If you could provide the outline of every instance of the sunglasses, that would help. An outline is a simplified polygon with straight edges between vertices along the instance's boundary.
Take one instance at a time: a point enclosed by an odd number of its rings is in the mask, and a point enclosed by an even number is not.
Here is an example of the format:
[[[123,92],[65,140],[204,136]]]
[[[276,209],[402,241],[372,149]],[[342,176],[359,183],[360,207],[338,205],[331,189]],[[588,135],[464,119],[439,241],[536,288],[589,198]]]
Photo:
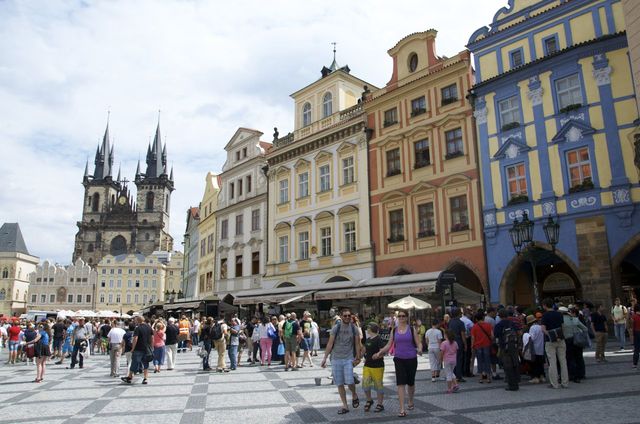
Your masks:
[[[398,318],[407,318],[407,315],[398,315]]]
[[[343,318],[349,318],[352,316],[350,315],[342,315]]]

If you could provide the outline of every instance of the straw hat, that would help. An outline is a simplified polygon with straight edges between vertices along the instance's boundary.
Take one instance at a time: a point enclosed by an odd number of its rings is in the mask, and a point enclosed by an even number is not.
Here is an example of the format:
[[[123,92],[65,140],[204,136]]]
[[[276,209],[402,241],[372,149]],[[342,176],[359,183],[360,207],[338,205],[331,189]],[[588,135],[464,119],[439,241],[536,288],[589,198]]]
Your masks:
[[[526,324],[529,325],[538,320],[537,319],[534,315],[528,315],[526,318]]]
[[[569,309],[567,307],[563,306],[562,306],[558,308],[558,312],[560,312],[564,314],[565,314],[569,313]]]

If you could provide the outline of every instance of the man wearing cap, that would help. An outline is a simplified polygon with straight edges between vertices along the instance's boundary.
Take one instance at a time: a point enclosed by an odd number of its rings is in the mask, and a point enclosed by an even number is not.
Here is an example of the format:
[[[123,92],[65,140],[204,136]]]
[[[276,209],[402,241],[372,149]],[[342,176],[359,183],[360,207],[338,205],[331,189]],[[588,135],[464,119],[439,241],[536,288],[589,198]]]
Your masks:
[[[71,344],[73,347],[71,362],[69,369],[74,369],[76,364],[79,364],[79,368],[82,369],[83,367],[84,353],[88,345],[88,333],[87,329],[85,325],[85,320],[82,316],[78,319],[78,323],[72,333],[71,340]]]
[[[541,319],[541,325],[545,338],[545,351],[549,364],[549,381],[552,388],[557,389],[561,386],[567,388],[569,380],[566,353],[566,345],[562,331],[562,326],[564,319],[562,313],[553,309],[553,300],[549,298],[543,299],[543,306],[545,311]],[[557,365],[559,361],[560,367],[561,381],[558,380],[558,372]]]
[[[176,319],[170,316],[166,329],[166,339],[165,343],[167,356],[167,370],[174,370],[176,358],[177,356],[178,336],[179,332],[179,328],[175,324]]]

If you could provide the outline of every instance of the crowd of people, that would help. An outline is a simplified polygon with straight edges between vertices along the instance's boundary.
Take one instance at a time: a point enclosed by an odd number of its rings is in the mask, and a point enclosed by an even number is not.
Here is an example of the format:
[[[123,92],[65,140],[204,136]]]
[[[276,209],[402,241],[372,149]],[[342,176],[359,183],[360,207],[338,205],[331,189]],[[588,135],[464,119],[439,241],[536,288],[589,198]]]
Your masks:
[[[446,381],[446,394],[458,393],[468,378],[477,376],[479,383],[488,384],[504,379],[506,391],[517,391],[524,375],[528,376],[528,384],[548,383],[552,389],[567,388],[570,382],[579,383],[587,377],[583,353],[586,348],[594,348],[596,362],[606,361],[605,350],[610,323],[621,349],[625,349],[627,333],[633,344],[633,367],[637,368],[640,351],[640,306],[635,301],[627,308],[616,298],[608,318],[601,305],[578,304],[566,306],[545,298],[541,308],[525,311],[519,307],[449,308],[441,320],[432,319],[429,326],[410,316],[409,311],[400,310],[386,316],[370,317],[364,322],[347,308],[332,318],[327,345],[319,366],[326,367],[330,358],[332,381],[337,386],[341,404],[337,414],[345,414],[361,405],[356,386],[360,381],[353,369],[364,361],[361,381],[365,397],[364,411],[384,412],[384,355],[392,355],[401,418],[413,410],[418,357],[428,353],[431,382]],[[31,363],[36,365],[36,383],[44,381],[47,362],[62,366],[69,357],[68,369],[83,368],[85,357],[95,354],[110,355],[110,376],[131,384],[136,375],[142,375],[142,384],[148,384],[150,366],[154,373],[173,370],[179,353],[196,350],[204,371],[229,372],[239,368],[246,351],[246,364],[267,367],[283,364],[285,372],[314,366],[314,358],[320,350],[320,327],[307,310],[299,320],[294,312],[280,315],[264,315],[242,320],[235,314],[226,317],[178,318],[136,317],[132,320],[64,319],[23,322],[15,319],[0,326],[0,346],[9,348],[8,364]],[[124,354],[128,374],[119,376],[120,359]],[[350,406],[347,397],[347,388],[352,396]]]

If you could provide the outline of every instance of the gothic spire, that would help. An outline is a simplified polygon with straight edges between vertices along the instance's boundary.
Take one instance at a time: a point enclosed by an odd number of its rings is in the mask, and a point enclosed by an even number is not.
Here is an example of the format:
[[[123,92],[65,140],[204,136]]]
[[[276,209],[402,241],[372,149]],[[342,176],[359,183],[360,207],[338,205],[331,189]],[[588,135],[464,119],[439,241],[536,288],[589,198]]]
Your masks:
[[[172,181],[174,180],[174,176],[173,165],[171,168],[169,180]]]
[[[166,173],[166,172],[163,162],[164,157],[163,152],[159,122],[158,123],[153,142],[148,151],[146,163],[147,163],[147,168],[145,174],[146,178],[157,178]],[[164,152],[166,155],[166,150]]]
[[[110,145],[109,122],[107,124],[101,145],[96,152],[95,164],[94,179],[97,180],[101,180],[111,176],[111,168],[113,164],[113,149]]]
[[[336,42],[332,42],[331,44],[333,45],[333,61],[329,68],[330,71],[335,71],[340,68],[336,60]]]
[[[121,165],[120,163],[118,170],[117,178],[116,181],[120,182],[121,180]]]

